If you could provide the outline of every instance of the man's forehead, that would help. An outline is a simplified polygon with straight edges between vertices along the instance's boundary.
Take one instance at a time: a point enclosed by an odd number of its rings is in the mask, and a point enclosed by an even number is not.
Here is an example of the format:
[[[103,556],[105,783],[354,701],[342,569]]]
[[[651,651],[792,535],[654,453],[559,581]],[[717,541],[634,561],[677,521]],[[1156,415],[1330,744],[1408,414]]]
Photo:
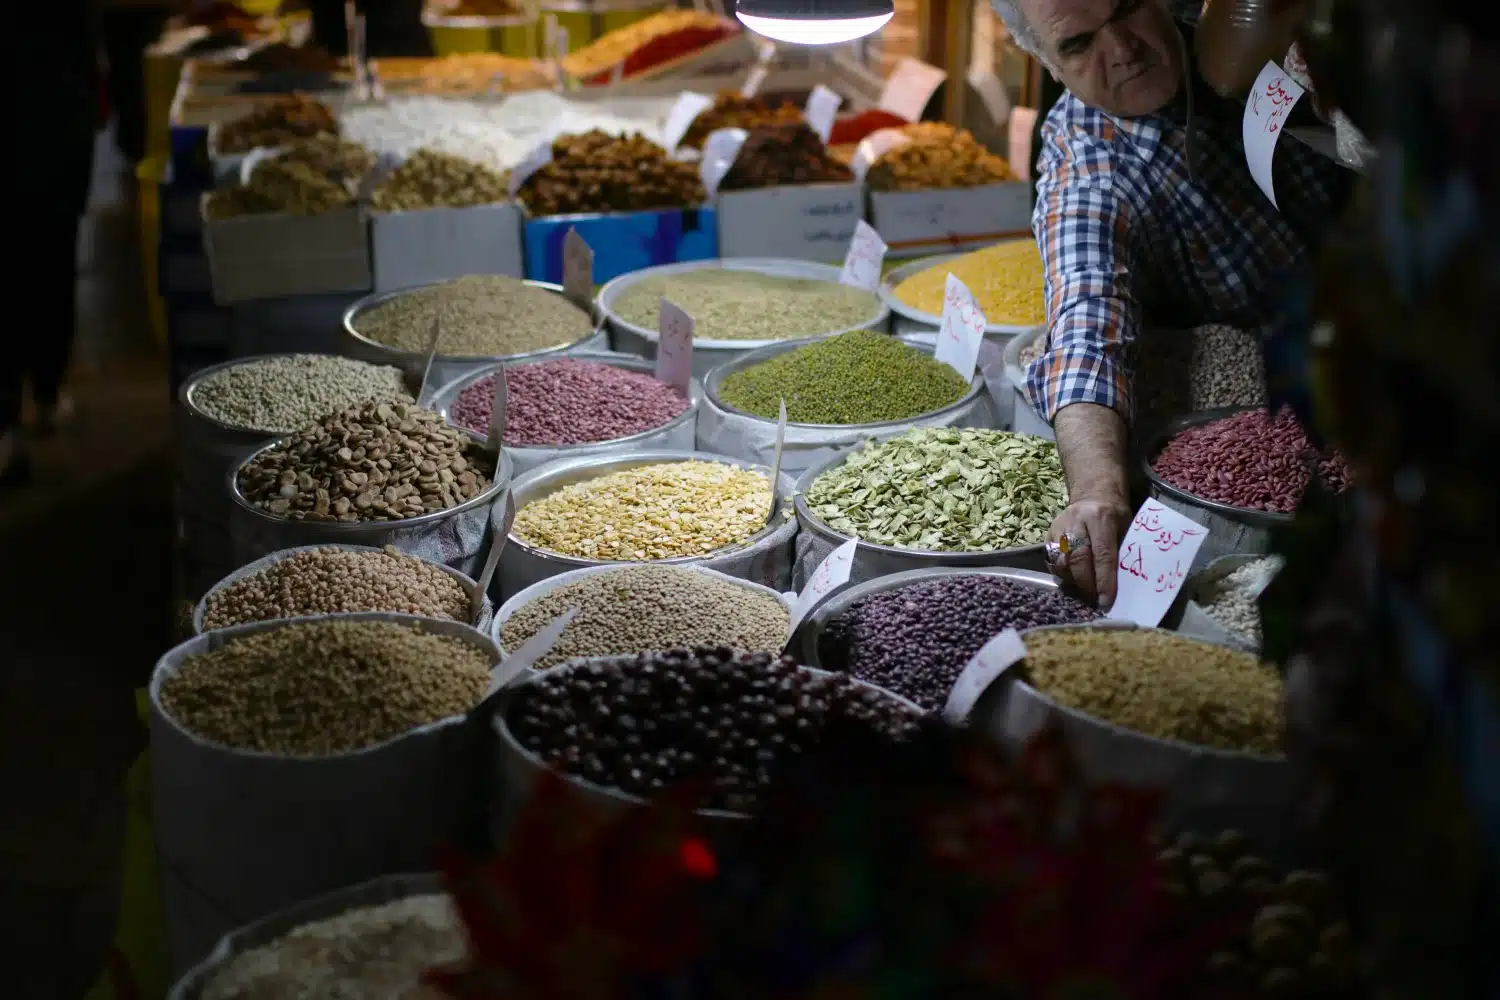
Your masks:
[[[1117,0],[1020,0],[1029,21],[1046,39],[1053,43],[1076,34],[1096,31],[1109,21],[1117,4]]]

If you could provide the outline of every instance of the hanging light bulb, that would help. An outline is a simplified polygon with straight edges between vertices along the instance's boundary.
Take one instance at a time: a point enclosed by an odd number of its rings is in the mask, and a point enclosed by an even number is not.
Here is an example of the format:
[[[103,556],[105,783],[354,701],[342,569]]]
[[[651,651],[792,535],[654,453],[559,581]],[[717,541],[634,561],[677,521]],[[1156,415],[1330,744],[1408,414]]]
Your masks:
[[[894,12],[894,0],[736,0],[736,16],[749,30],[779,42],[807,45],[829,45],[849,42],[877,31],[892,19]]]

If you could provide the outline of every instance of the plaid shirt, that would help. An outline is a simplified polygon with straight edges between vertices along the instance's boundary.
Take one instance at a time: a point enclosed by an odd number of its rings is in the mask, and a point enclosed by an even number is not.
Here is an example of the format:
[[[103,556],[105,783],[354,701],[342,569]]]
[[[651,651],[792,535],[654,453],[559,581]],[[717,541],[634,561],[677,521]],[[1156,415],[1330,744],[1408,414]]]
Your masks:
[[[1131,419],[1135,342],[1142,327],[1189,328],[1214,322],[1252,330],[1270,321],[1277,275],[1292,265],[1309,265],[1320,236],[1331,223],[1347,172],[1293,138],[1279,142],[1272,171],[1281,212],[1258,189],[1245,164],[1241,131],[1243,103],[1221,99],[1200,81],[1194,86],[1193,176],[1187,163],[1185,100],[1181,97],[1159,113],[1134,119],[1116,119],[1064,93],[1043,123],[1033,228],[1044,263],[1049,348],[1028,370],[1030,396],[1050,423],[1061,408],[1074,403],[1100,403]]]

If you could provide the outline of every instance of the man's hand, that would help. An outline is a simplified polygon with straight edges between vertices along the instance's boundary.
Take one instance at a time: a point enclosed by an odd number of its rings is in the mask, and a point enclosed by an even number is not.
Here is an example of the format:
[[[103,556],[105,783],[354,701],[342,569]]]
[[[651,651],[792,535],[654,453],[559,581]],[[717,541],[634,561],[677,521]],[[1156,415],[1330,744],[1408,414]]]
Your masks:
[[[1082,499],[1071,503],[1054,520],[1049,530],[1049,541],[1058,542],[1067,534],[1075,545],[1071,551],[1052,567],[1053,573],[1074,587],[1086,601],[1097,601],[1099,607],[1106,609],[1113,605],[1116,594],[1116,567],[1119,543],[1128,529],[1132,515],[1130,508],[1123,502]]]

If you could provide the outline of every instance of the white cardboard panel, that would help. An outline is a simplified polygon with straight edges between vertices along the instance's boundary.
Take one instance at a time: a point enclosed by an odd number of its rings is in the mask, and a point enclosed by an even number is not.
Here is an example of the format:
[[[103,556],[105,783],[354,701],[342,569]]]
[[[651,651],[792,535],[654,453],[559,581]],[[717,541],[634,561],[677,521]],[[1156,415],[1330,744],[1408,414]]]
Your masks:
[[[718,200],[720,257],[771,257],[841,263],[852,238],[856,223],[864,218],[864,195],[861,183],[847,183],[789,186],[719,193]]]
[[[371,244],[374,290],[378,292],[473,274],[492,274],[522,277],[524,273],[520,233],[521,215],[515,203],[505,203],[457,208],[442,208],[390,213],[376,213],[371,216]]]
[[[1031,184],[1027,182],[1007,182],[972,188],[937,189],[926,191],[870,192],[871,223],[888,246],[887,258],[920,256],[948,251],[976,249],[1004,239],[1031,235]]]
[[[314,216],[272,214],[204,221],[204,241],[212,275],[214,300],[220,304],[311,294],[369,291],[372,282],[367,221],[361,209],[349,208]]]

